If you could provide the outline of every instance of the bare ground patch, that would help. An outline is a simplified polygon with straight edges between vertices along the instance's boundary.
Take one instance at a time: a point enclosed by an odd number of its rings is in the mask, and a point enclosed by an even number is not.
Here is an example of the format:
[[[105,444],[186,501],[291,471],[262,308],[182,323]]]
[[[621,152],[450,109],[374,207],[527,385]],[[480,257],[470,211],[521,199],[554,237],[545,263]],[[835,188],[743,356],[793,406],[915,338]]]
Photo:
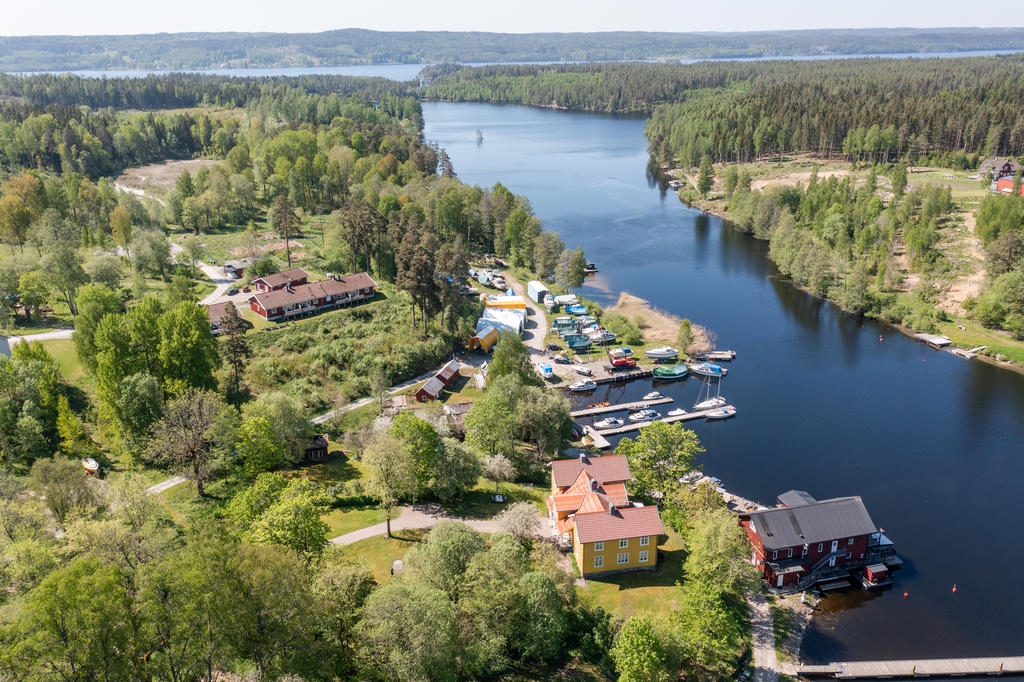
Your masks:
[[[758,190],[762,190],[771,185],[779,185],[793,187],[799,184],[807,184],[813,172],[803,172],[774,173],[765,177],[756,179],[751,182],[751,189]],[[818,172],[819,179],[826,179],[834,177],[841,178],[851,175],[851,171],[846,169],[837,169],[833,170],[823,170]]]
[[[948,255],[957,267],[947,286],[940,295],[939,306],[948,313],[956,315],[964,315],[963,302],[968,298],[977,296],[981,293],[987,274],[984,266],[985,262],[982,241],[974,234],[976,224],[973,212],[965,211],[959,214],[962,219],[962,226],[955,231],[951,238],[950,251],[955,252]]]
[[[652,307],[648,301],[625,292],[621,292],[614,306],[608,308],[608,312],[614,312],[623,315],[632,321],[638,317],[642,319],[643,323],[640,329],[646,341],[667,342],[674,342],[677,338],[681,319],[675,316]]]
[[[166,161],[145,166],[126,169],[114,182],[119,189],[160,199],[171,189],[179,175],[186,170],[193,174],[203,168],[208,168],[219,162],[211,159],[191,159],[185,160]]]

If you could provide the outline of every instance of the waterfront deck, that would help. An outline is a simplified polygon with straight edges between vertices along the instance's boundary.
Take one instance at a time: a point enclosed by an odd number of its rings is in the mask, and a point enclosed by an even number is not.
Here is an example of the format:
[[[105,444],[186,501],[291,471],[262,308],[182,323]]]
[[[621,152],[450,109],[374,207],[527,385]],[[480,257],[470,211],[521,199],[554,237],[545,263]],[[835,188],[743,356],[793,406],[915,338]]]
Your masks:
[[[649,408],[650,406],[670,403],[675,401],[670,397],[665,397],[659,399],[638,401],[627,403],[575,410],[570,412],[572,418],[591,416],[625,410],[634,411]]]
[[[824,665],[797,665],[796,670],[799,676],[814,679],[910,679],[930,677],[998,676],[1024,673],[1024,656],[1008,657],[966,658],[835,662]]]

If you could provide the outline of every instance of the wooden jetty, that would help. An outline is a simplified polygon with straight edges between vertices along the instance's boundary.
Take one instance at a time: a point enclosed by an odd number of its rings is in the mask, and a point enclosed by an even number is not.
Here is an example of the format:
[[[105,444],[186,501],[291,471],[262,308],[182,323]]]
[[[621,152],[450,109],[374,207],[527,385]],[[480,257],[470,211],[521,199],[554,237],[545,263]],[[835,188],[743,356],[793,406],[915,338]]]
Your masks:
[[[730,361],[736,358],[736,352],[732,350],[712,350],[694,354],[695,358],[706,361]]]
[[[928,677],[936,678],[974,676],[991,676],[1024,674],[1024,656],[1007,657],[961,658],[876,661],[835,662],[824,665],[797,665],[796,670],[799,676],[814,679],[912,679]]]
[[[659,399],[649,400],[590,408],[576,410],[569,413],[572,418],[596,415],[625,410],[634,411],[649,408],[650,406],[664,404],[674,402],[674,399],[670,397],[664,397]]]
[[[605,437],[609,435],[616,435],[639,430],[652,421],[647,422],[629,423],[621,427],[597,431],[589,426],[585,429],[596,447],[603,449],[609,448],[610,444]],[[727,405],[719,407],[691,412],[682,415],[665,417],[657,421],[669,423],[681,421],[687,421],[705,418],[712,413],[727,408],[736,409],[732,406]]]

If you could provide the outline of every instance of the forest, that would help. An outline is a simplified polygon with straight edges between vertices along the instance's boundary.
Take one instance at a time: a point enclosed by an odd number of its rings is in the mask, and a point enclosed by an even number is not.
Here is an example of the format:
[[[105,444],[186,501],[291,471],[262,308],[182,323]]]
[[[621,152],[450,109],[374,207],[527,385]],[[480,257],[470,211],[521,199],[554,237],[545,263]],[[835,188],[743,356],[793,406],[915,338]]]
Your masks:
[[[1013,28],[893,29],[839,29],[721,33],[680,33],[634,32],[505,34],[477,32],[384,32],[350,29],[301,34],[269,33],[180,33],[114,36],[46,36],[0,37],[0,71],[146,69],[166,70],[257,67],[328,66],[355,64],[464,62],[594,61],[783,56],[790,55],[873,54],[917,52],[1024,49],[1024,30]]]

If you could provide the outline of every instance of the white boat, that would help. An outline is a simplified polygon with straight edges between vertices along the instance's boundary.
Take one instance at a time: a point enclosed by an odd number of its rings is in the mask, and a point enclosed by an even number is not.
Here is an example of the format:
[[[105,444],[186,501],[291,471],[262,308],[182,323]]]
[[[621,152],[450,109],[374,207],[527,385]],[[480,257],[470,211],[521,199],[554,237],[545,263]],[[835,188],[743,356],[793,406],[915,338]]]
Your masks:
[[[714,378],[719,378],[727,374],[728,370],[718,365],[706,362],[698,362],[694,363],[687,363],[687,368],[691,373]]]
[[[587,336],[595,343],[605,343],[613,341],[617,338],[615,333],[605,330],[600,330]]]
[[[717,409],[706,415],[706,419],[726,419],[734,416],[737,412],[736,408],[732,406],[726,406],[722,408]]]
[[[667,413],[667,416],[672,417],[676,417],[683,416],[687,414],[687,410],[680,408],[675,409],[671,410]]]
[[[725,398],[717,395],[716,397],[701,401],[694,404],[694,409],[699,410],[704,410],[724,406],[728,403]]]
[[[653,391],[648,393],[643,396],[643,400],[656,400],[664,398],[663,394],[657,391]]]
[[[629,420],[633,422],[645,422],[660,419],[662,415],[658,412],[650,409],[644,409],[629,415]]]
[[[624,346],[624,347],[615,348],[608,351],[608,355],[615,357],[628,357],[633,355],[632,349]]]
[[[608,417],[594,423],[593,426],[596,429],[608,429],[623,426],[624,424],[624,420],[616,417]]]
[[[591,376],[593,372],[592,372],[591,368],[584,366],[577,366],[573,368],[575,372],[583,376]]]
[[[707,410],[722,407],[727,404],[726,398],[721,396],[721,387],[722,381],[716,382],[705,382],[698,397],[698,401],[694,405],[694,410]],[[711,384],[716,383],[717,391],[715,396],[711,396]]]
[[[677,357],[680,351],[669,346],[663,346],[645,350],[647,357],[654,359],[669,359]]]
[[[597,319],[590,315],[581,315],[576,318],[576,322],[580,324],[588,327],[597,323]]]
[[[583,392],[595,390],[598,386],[595,382],[587,380],[582,380],[569,385],[568,390],[576,392]]]

